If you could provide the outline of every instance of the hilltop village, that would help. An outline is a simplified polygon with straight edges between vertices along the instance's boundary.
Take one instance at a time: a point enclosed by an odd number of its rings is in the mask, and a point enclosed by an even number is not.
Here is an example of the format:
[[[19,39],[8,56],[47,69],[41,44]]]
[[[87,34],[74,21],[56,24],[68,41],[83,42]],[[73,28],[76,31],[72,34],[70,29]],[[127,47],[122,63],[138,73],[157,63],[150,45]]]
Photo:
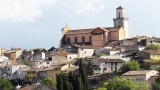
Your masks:
[[[139,36],[131,37],[129,38],[128,19],[125,15],[125,9],[120,5],[116,10],[116,16],[113,20],[114,26],[112,27],[99,27],[97,26],[92,28],[72,30],[69,26],[62,28],[62,37],[60,41],[60,45],[58,48],[52,47],[48,50],[41,48],[37,48],[28,50],[20,48],[14,47],[8,50],[1,48],[0,51],[0,77],[5,80],[10,80],[15,89],[22,90],[133,90],[131,89],[116,89],[116,87],[113,89],[106,89],[110,86],[100,86],[100,84],[104,84],[106,81],[111,87],[110,83],[112,80],[121,79],[125,81],[130,80],[134,83],[139,81],[148,85],[147,89],[134,89],[137,90],[160,90],[155,86],[160,84],[160,77],[159,73],[160,67],[160,38],[156,37]],[[64,79],[73,74],[69,73],[79,73],[81,76],[73,80],[75,86],[70,79],[66,82]],[[52,83],[48,85],[45,81],[54,79]],[[83,74],[86,70],[86,81],[83,80]],[[64,74],[62,80],[58,79],[62,73]],[[69,82],[70,89],[64,85]],[[77,85],[75,81],[79,81]],[[80,82],[83,84],[81,86]],[[87,82],[89,84],[84,84]],[[133,88],[134,84],[131,88]],[[60,87],[61,89],[57,88]],[[79,79],[82,78],[82,80]],[[79,89],[76,88],[79,87]]]

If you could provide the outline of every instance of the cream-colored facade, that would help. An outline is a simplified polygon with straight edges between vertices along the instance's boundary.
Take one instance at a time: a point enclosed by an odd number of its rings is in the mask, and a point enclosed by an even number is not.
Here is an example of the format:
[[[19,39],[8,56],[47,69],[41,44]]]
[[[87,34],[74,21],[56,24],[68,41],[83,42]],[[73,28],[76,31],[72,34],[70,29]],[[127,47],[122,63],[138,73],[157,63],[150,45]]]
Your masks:
[[[152,70],[141,70],[139,71],[129,71],[123,74],[122,75],[123,78],[130,79],[135,81],[139,81],[146,82],[150,85],[151,88],[155,80],[155,77],[157,77],[158,71]]]

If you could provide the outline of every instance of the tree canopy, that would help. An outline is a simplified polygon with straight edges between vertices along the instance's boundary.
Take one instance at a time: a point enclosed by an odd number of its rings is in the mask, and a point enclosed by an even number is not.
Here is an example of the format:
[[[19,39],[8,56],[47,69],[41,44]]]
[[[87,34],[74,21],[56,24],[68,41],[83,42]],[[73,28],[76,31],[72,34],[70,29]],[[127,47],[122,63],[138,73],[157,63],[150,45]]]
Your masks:
[[[135,82],[132,80],[128,80],[124,78],[122,78],[116,77],[108,81],[108,83],[106,87],[107,90],[150,90],[150,88],[148,84],[144,82]]]
[[[132,60],[132,61],[125,63],[121,66],[121,72],[124,73],[128,71],[139,70],[140,70],[140,66],[137,62]]]
[[[48,86],[52,88],[55,88],[56,86],[56,79],[54,78],[48,78],[44,79],[41,83],[43,85]]]
[[[152,44],[147,46],[146,46],[145,50],[159,50],[160,49],[160,45],[156,45]]]
[[[0,90],[9,90],[13,89],[12,83],[7,80],[1,79],[0,80]]]
[[[108,81],[107,88],[106,86],[107,90],[134,90],[135,87],[136,89],[136,83],[135,85],[134,81],[130,80],[127,80],[123,78],[116,77]]]

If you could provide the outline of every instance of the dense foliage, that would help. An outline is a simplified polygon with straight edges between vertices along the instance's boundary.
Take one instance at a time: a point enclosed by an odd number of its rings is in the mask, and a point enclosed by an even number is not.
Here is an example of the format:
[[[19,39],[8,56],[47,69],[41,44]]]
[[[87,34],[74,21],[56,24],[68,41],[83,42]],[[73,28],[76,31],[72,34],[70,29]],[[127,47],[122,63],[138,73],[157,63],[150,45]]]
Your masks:
[[[108,89],[106,90],[134,90],[135,87],[136,89],[136,83],[135,85],[134,81],[130,80],[128,80],[121,78],[115,77],[117,78],[112,79],[108,81],[108,84],[106,88]]]
[[[133,80],[129,80],[122,78],[116,77],[108,81],[108,83],[106,87],[107,90],[150,90],[149,85],[147,83],[143,82],[134,82]]]
[[[132,60],[132,61],[125,63],[121,66],[121,70],[123,74],[124,73],[128,71],[139,70],[140,70],[140,66],[137,62]]]
[[[146,46],[145,50],[159,50],[160,49],[160,45],[156,45],[152,44],[148,46]]]
[[[7,80],[1,79],[0,80],[0,90],[9,90],[13,89],[12,83]]]
[[[48,86],[52,88],[55,88],[56,86],[56,79],[54,78],[48,78],[44,79],[41,83],[43,85]]]
[[[88,84],[87,73],[87,72],[84,68],[84,64],[82,63],[82,59],[80,59],[79,64],[79,73],[77,73],[69,72],[69,73],[68,77],[66,74],[62,73],[58,75],[56,75],[57,86],[56,84],[56,86],[58,90],[89,90]]]

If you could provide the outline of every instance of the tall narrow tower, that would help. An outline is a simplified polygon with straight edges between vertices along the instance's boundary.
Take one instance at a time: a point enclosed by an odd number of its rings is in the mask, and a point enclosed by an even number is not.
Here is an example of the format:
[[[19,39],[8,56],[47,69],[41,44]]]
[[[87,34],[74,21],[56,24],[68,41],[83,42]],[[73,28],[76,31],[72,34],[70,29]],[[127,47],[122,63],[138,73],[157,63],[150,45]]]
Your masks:
[[[128,19],[129,18],[125,17],[125,9],[120,6],[116,9],[116,18],[113,19],[114,23],[114,27],[123,27],[125,31],[125,38],[128,38],[129,37],[128,32]]]

